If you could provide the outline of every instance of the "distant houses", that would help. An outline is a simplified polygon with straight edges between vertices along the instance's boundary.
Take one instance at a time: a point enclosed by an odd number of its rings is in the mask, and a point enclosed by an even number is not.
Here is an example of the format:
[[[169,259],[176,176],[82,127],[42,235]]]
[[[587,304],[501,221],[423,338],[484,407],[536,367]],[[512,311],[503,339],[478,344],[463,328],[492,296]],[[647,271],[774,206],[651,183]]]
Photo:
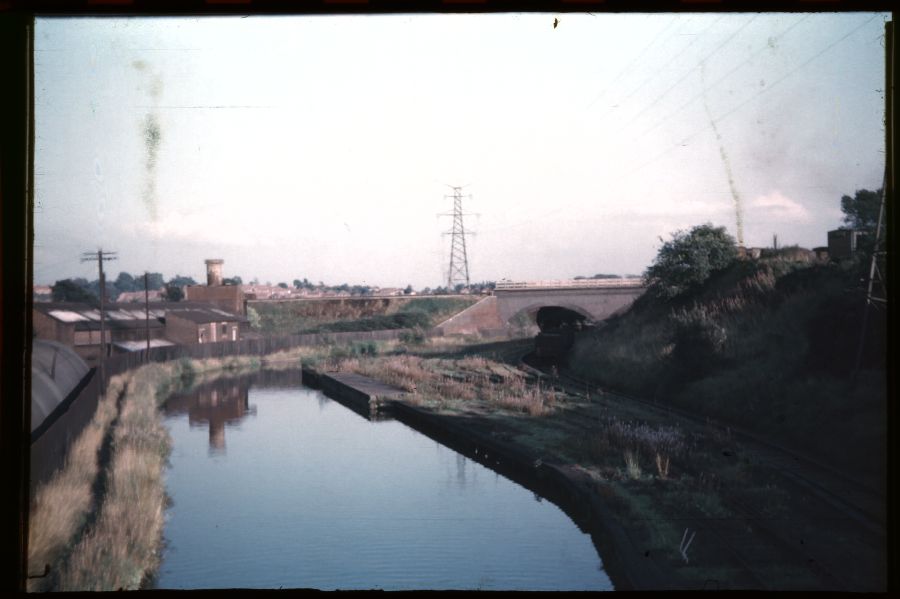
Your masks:
[[[121,292],[116,298],[117,303],[132,303],[148,301],[153,302],[163,301],[165,298],[165,289],[163,289],[144,291]]]

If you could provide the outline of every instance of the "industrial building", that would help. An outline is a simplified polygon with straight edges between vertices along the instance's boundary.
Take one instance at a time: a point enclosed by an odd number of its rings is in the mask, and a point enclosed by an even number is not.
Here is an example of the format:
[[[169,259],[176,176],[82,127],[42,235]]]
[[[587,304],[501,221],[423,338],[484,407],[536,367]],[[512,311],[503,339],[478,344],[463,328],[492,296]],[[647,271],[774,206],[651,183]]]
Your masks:
[[[857,251],[858,243],[861,236],[865,235],[864,231],[852,229],[836,229],[828,232],[828,253],[831,258],[838,260],[848,258]]]
[[[185,287],[185,300],[192,302],[199,302],[209,304],[234,314],[245,315],[245,295],[239,285],[223,285],[222,266],[224,261],[220,259],[209,259],[205,261],[207,269],[207,285],[194,285]]]
[[[108,352],[139,351],[146,348],[148,336],[152,347],[174,344],[190,344],[239,340],[247,319],[243,316],[226,311],[211,305],[191,302],[154,302],[148,311],[133,304],[116,303],[105,306],[105,338]],[[61,302],[34,303],[33,310],[33,328],[36,339],[56,341],[71,348],[91,366],[98,364],[100,353],[100,312],[98,307],[83,303]]]
[[[192,308],[182,308],[166,311],[166,338],[174,343],[188,345],[226,341],[238,341],[241,337],[241,327],[246,325],[247,321],[245,317],[227,312],[216,307],[194,307]]]

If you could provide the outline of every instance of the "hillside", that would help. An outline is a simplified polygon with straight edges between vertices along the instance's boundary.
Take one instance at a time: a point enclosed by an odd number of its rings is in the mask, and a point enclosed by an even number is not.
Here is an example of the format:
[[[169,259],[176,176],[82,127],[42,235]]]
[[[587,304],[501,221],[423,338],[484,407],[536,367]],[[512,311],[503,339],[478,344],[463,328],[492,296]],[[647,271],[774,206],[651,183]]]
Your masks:
[[[263,333],[276,334],[286,334],[310,332],[337,332],[411,328],[429,328],[463,310],[482,297],[475,295],[433,297],[426,296],[369,298],[361,297],[314,300],[270,301],[249,302],[248,316],[254,329]]]
[[[666,301],[645,294],[626,314],[577,339],[568,361],[573,373],[627,394],[655,399],[727,423],[739,426],[827,463],[873,485],[883,486],[886,445],[885,313],[871,309],[860,370],[854,377],[864,306],[866,264],[861,260],[827,264],[794,261],[790,249],[755,260],[738,260],[694,290]]]

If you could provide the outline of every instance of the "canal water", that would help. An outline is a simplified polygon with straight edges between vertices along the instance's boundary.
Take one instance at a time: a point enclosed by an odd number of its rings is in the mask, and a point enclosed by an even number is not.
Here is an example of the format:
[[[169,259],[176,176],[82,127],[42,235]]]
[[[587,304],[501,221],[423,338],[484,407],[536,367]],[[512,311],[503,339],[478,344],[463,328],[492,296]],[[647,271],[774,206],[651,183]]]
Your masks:
[[[154,584],[160,589],[245,588],[380,589],[605,590],[613,589],[592,541],[557,506],[395,420],[370,421],[317,391],[301,386],[299,373],[270,373],[260,376],[222,381],[187,395],[173,397],[166,403],[166,423],[174,442],[166,482],[172,504],[166,511],[164,558]]]

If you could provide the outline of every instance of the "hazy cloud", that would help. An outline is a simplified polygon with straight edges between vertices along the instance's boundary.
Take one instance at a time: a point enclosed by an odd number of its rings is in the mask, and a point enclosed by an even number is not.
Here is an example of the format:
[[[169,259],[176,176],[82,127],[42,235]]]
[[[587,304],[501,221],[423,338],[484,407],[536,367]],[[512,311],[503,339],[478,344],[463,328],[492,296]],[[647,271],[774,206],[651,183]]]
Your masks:
[[[760,216],[782,220],[787,220],[805,222],[810,220],[811,216],[808,210],[798,202],[792,199],[787,197],[777,190],[774,190],[766,195],[759,196],[753,199],[750,204],[750,208]]]

